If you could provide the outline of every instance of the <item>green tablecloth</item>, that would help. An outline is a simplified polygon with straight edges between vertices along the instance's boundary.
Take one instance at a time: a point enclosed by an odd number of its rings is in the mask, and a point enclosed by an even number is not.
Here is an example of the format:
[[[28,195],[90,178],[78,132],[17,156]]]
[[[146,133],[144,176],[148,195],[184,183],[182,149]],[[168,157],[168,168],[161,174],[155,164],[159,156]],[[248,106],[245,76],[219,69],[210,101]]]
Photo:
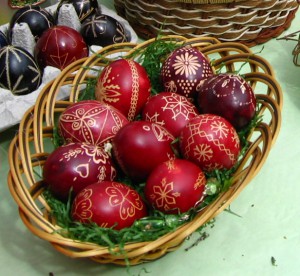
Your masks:
[[[137,275],[187,275],[191,276],[210,275],[300,275],[300,218],[300,145],[299,141],[300,133],[300,69],[292,63],[292,51],[296,42],[286,41],[279,41],[275,39],[265,44],[260,54],[270,62],[282,87],[284,98],[282,127],[278,139],[261,171],[256,177],[238,197],[231,206],[231,210],[240,216],[224,212],[217,217],[214,227],[207,229],[209,237],[190,250],[185,250],[199,237],[196,233],[176,251],[168,254],[162,258],[153,262],[132,267],[130,273]],[[6,179],[8,171],[7,151],[10,141],[17,129],[13,127],[0,134],[0,174],[1,178],[0,207],[0,275],[12,275],[33,276],[48,275],[52,272],[55,276],[80,275],[99,275],[103,276],[128,275],[125,268],[112,265],[104,265],[98,264],[88,259],[84,260],[71,259],[58,252],[48,243],[32,235],[23,224],[18,215],[17,207],[9,192]],[[300,14],[298,13],[291,27],[285,34],[300,29]],[[5,1],[1,0],[0,20],[6,19]],[[99,1],[113,10],[113,1]],[[252,51],[260,52],[263,46],[255,46]]]

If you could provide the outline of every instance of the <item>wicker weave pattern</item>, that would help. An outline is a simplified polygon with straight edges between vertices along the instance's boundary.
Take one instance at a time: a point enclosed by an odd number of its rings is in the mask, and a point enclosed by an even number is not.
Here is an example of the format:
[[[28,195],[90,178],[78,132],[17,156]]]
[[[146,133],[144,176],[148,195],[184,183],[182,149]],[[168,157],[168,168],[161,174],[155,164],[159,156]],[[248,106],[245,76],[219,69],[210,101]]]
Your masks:
[[[183,1],[163,0],[159,1],[127,0],[114,0],[115,7],[119,14],[128,20],[139,36],[146,39],[154,37],[159,33],[167,35],[173,34],[182,35],[186,37],[210,36],[214,36],[223,41],[238,41],[250,46],[265,42],[270,39],[277,36],[290,26],[290,24],[298,7],[297,0],[278,0],[226,1]]]
[[[204,37],[195,39],[187,39],[179,36],[161,38],[168,41],[170,39],[197,47],[213,61],[214,69],[223,72],[233,72],[239,69],[243,63],[243,74],[254,90],[259,104],[259,112],[263,117],[263,121],[248,138],[251,145],[234,176],[233,184],[228,191],[220,195],[218,199],[198,214],[195,219],[172,232],[154,241],[129,244],[125,245],[126,255],[114,254],[108,248],[94,244],[76,241],[63,237],[55,232],[59,228],[49,213],[49,207],[41,195],[45,187],[38,175],[41,174],[41,168],[52,149],[52,140],[55,117],[73,102],[77,100],[80,90],[88,78],[95,78],[96,76],[90,68],[95,67],[103,68],[107,57],[114,55],[126,55],[137,49],[144,50],[153,40],[147,41],[139,45],[128,43],[109,46],[99,51],[100,56],[96,55],[78,61],[70,65],[54,80],[43,88],[36,103],[24,116],[20,123],[19,132],[10,144],[9,157],[10,171],[8,177],[8,184],[12,195],[19,207],[20,216],[26,226],[35,235],[51,243],[56,250],[70,257],[83,258],[90,258],[96,262],[126,265],[126,256],[132,265],[156,259],[171,251],[175,250],[183,243],[185,239],[202,225],[216,216],[230,204],[261,169],[278,134],[281,122],[282,93],[280,87],[274,77],[273,70],[265,60],[255,55],[243,44],[230,42],[222,43],[213,38]],[[65,89],[70,92],[67,100],[58,100],[60,92]]]

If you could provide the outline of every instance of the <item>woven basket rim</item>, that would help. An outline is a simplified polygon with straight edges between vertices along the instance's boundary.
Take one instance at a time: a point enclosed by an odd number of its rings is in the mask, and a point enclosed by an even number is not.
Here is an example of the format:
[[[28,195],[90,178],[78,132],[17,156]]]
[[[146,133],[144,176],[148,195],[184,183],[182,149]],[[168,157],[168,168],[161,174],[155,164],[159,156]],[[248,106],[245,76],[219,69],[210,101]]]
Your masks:
[[[231,3],[244,2],[248,0],[171,0],[170,2],[186,3],[191,4],[226,4]]]
[[[35,105],[27,111],[20,123],[20,130],[11,143],[9,150],[9,162],[10,170],[8,176],[8,184],[12,195],[19,207],[20,217],[28,229],[35,235],[52,244],[56,250],[70,257],[89,258],[100,263],[112,263],[120,265],[126,265],[128,260],[133,265],[147,261],[154,260],[179,247],[185,239],[202,225],[216,216],[228,206],[250,182],[261,169],[278,135],[281,123],[282,93],[280,86],[276,80],[270,64],[261,57],[256,55],[247,47],[239,43],[221,43],[215,38],[204,37],[190,40],[180,36],[169,36],[161,39],[174,39],[179,42],[201,48],[206,55],[220,54],[219,58],[214,61],[214,67],[219,68],[225,66],[227,71],[235,64],[246,60],[250,63],[249,71],[245,76],[250,83],[260,82],[267,86],[266,94],[258,94],[257,99],[261,106],[260,112],[264,113],[269,112],[271,116],[270,121],[261,123],[254,131],[259,137],[252,141],[248,154],[250,159],[244,160],[234,176],[234,185],[226,192],[220,195],[217,200],[199,213],[196,218],[180,227],[174,231],[154,241],[126,244],[124,248],[126,254],[114,255],[108,247],[86,242],[81,242],[60,236],[56,231],[59,227],[53,223],[45,212],[49,209],[46,204],[41,207],[36,203],[45,204],[40,195],[44,188],[43,183],[35,181],[34,167],[45,160],[47,154],[43,142],[53,136],[53,129],[52,116],[55,111],[61,112],[66,106],[75,100],[78,86],[88,75],[87,69],[93,65],[97,65],[110,54],[120,53],[123,49],[127,54],[136,49],[142,49],[155,40],[153,38],[140,44],[126,43],[111,45],[102,49],[90,57],[79,60],[65,68],[57,78],[46,85],[41,92]],[[71,84],[70,100],[56,100],[57,94],[62,86]],[[33,147],[28,146],[33,142]]]

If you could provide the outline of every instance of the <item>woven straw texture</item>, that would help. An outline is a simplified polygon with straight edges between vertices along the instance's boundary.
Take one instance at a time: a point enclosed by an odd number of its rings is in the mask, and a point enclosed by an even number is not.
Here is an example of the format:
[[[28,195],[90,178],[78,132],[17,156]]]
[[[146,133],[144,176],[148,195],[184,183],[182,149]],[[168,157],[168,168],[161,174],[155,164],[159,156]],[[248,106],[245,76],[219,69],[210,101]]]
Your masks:
[[[153,39],[137,45],[130,43],[116,44],[102,49],[96,55],[77,61],[69,66],[54,80],[44,87],[35,105],[24,116],[20,123],[19,131],[11,143],[9,150],[9,160],[10,170],[8,176],[8,183],[11,193],[19,208],[20,217],[24,223],[33,234],[49,242],[60,252],[70,257],[83,258],[89,258],[100,263],[110,263],[125,265],[127,258],[132,266],[133,265],[159,258],[168,252],[177,249],[189,235],[223,211],[230,204],[261,169],[278,134],[281,122],[282,94],[280,86],[274,77],[273,71],[269,64],[262,58],[252,53],[248,47],[239,43],[230,42],[220,43],[217,39],[206,37],[190,39],[179,36],[161,37],[166,41],[176,41],[199,48],[213,63],[214,69],[223,72],[234,72],[242,67],[243,74],[254,90],[257,98],[259,115],[262,115],[263,120],[247,138],[250,142],[249,148],[233,177],[233,184],[227,191],[221,194],[212,204],[200,211],[193,220],[154,241],[126,244],[124,248],[125,254],[113,254],[109,248],[95,244],[73,240],[62,236],[56,232],[59,228],[50,214],[50,209],[42,196],[45,186],[38,175],[49,153],[49,146],[52,142],[55,119],[66,107],[77,100],[81,89],[89,78],[95,78],[92,68],[103,68],[107,59],[113,55],[126,55],[138,49],[142,51],[153,42]],[[59,95],[65,88],[69,91],[66,99],[59,101]]]
[[[290,26],[298,7],[297,0],[253,0],[249,1],[241,0],[236,1],[230,0],[162,0],[158,1],[128,0],[114,0],[114,4],[118,13],[128,21],[140,37],[144,39],[154,38],[158,34],[170,35],[174,34],[184,36],[189,38],[201,36],[212,36],[217,38],[222,41],[231,41],[240,42],[248,46],[252,46],[266,42],[270,39],[279,36],[286,29]]]

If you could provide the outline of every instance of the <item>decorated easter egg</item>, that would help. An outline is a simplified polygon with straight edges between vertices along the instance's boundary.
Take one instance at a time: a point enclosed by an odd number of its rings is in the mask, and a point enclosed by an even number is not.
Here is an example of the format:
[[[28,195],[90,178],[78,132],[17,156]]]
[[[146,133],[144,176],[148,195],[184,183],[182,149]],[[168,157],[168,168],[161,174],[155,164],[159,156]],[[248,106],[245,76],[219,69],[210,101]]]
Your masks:
[[[221,73],[223,74],[218,74],[207,79],[200,87],[197,97],[197,101],[198,107],[201,113],[212,113],[226,118],[236,129],[240,129],[246,126],[254,116],[256,111],[256,100],[255,95],[251,86],[245,79],[238,75],[227,73]]]
[[[58,125],[60,133],[63,138],[67,143],[72,142],[84,142],[97,145],[110,142],[111,140],[123,126],[127,124],[128,120],[123,114],[113,107],[107,104],[94,100],[84,100],[72,104],[66,108],[60,116],[59,119]]]
[[[88,56],[89,50],[80,33],[74,29],[66,26],[53,26],[43,33],[43,34],[38,40],[35,46],[34,53],[36,59],[40,67],[43,68],[47,66],[55,67],[62,70],[66,67],[73,62],[77,60]]]
[[[147,216],[148,214],[146,205],[141,197],[136,190],[120,182],[104,181],[100,183],[95,183],[88,186],[79,193],[74,200],[71,211],[73,220],[83,223],[89,223],[93,222],[101,227],[108,228],[112,227],[117,230],[129,227],[137,220]]]
[[[55,15],[56,20],[57,20],[61,6],[67,4],[73,5],[73,6],[80,21],[82,22],[88,17],[96,13],[97,12],[101,12],[101,8],[97,0],[62,0],[64,1],[60,1],[58,5],[56,10]]]
[[[214,74],[213,73],[213,70],[207,57],[201,52],[197,49],[189,46],[185,46],[177,49],[171,53],[165,61],[162,66],[161,73],[161,77],[164,88],[165,91],[177,93],[193,99],[197,92],[202,81]]]
[[[116,170],[109,154],[105,149],[99,146],[85,143],[68,143],[70,144],[63,145],[55,149],[47,158],[43,168],[43,175],[44,181],[48,184],[51,191],[56,197],[62,200],[67,200],[72,187],[72,193],[74,197],[77,194],[88,185],[98,181],[113,180],[116,176]]]
[[[2,88],[10,90],[13,94],[18,95],[22,95],[30,93],[38,88],[41,82],[42,77],[42,73],[39,68],[32,55],[22,48],[10,45],[0,48],[0,85]]]
[[[217,169],[229,169],[234,166],[238,158],[240,151],[240,141],[237,133],[234,127],[224,118],[213,114],[202,114],[191,119],[187,125],[182,130],[179,139],[180,149],[184,158],[195,163],[204,171],[211,171]]]
[[[204,173],[195,163],[182,159],[172,159],[174,160],[169,160],[158,165],[151,173],[147,179],[144,190],[145,198],[151,207],[164,213],[174,213],[176,214],[186,212],[192,208],[196,207],[203,201],[206,182],[206,178]]]
[[[190,119],[198,115],[199,113],[195,105],[191,102],[184,96],[176,93],[168,92],[161,92],[161,93],[151,96],[146,103],[143,108],[142,115],[143,120],[150,121],[161,125],[167,129],[174,137],[178,137],[182,128],[188,123]]]
[[[155,167],[162,162],[175,158],[172,146],[172,142],[174,141],[174,137],[163,127],[157,124],[150,122],[140,120],[131,122],[120,129],[112,141],[112,147],[114,156],[122,171],[136,183],[145,181],[148,176]]]
[[[101,14],[96,14],[87,18],[82,24],[81,33],[85,40],[88,45],[96,45],[104,47],[112,44],[126,42],[130,40],[126,35],[125,29],[121,23],[117,20],[109,15]]]
[[[9,26],[8,36],[11,41],[13,29],[16,24],[24,23],[28,24],[29,28],[31,32],[37,41],[40,36],[41,36],[43,32],[54,25],[54,18],[47,10],[40,7],[41,6],[26,5],[15,12],[11,19]]]
[[[95,94],[96,99],[112,105],[120,111],[131,121],[139,114],[142,108],[149,97],[150,96],[151,84],[146,71],[141,65],[133,60],[125,59],[119,59],[112,62],[103,69],[98,79]]]

